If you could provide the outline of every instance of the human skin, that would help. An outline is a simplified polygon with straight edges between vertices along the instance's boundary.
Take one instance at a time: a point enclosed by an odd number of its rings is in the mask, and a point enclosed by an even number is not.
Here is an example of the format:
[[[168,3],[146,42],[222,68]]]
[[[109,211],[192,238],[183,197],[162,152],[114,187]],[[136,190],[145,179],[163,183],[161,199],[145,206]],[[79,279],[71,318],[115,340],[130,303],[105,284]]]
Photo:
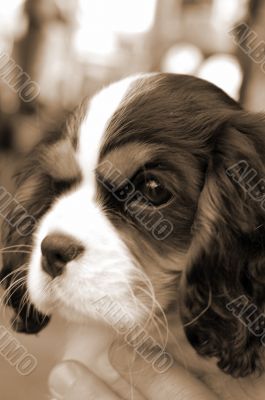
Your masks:
[[[135,400],[159,400],[163,399],[170,400],[217,400],[217,398],[205,385],[180,366],[175,363],[166,373],[158,374],[149,368],[143,373],[135,373],[131,377],[125,374],[113,379],[112,383],[107,384],[100,379],[91,371],[79,362],[69,360],[59,364],[52,370],[49,380],[49,387],[54,400],[77,400],[92,400],[96,399],[107,400],[130,400],[132,397]],[[129,382],[133,380],[133,385]]]
[[[114,341],[113,331],[107,326],[103,327],[101,322],[92,321],[87,325],[76,325],[68,326],[68,338],[66,351],[62,362],[56,365],[50,374],[49,385],[53,400],[99,400],[145,400],[218,400],[216,396],[209,388],[186,369],[176,362],[171,365],[169,369],[162,373],[155,370],[152,366],[136,353],[132,347],[119,343]]]

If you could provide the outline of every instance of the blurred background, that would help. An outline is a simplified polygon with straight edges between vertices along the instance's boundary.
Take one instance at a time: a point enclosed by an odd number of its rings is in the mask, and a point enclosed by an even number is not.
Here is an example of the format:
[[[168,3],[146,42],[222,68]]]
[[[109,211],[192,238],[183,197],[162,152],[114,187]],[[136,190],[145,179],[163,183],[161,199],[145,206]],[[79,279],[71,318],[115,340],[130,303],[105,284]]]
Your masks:
[[[65,117],[80,101],[84,96],[90,96],[101,87],[124,76],[140,72],[160,71],[192,74],[209,80],[221,87],[250,110],[261,111],[265,109],[265,2],[261,0],[0,0],[0,149],[11,145],[14,152],[27,153],[52,126],[60,126]],[[61,354],[65,327],[63,322],[54,320],[39,337],[16,336],[38,360],[38,367],[31,375],[23,377],[0,356],[1,380],[1,400],[22,400],[49,399],[46,383],[48,372]],[[29,80],[34,83],[32,95],[21,91]],[[6,310],[0,322],[9,327],[9,317]],[[243,28],[235,29],[238,25]]]
[[[39,139],[40,133],[64,119],[65,114],[74,108],[84,96],[91,95],[102,86],[121,77],[138,72],[161,71],[193,74],[210,80],[223,88],[232,96],[238,99],[248,108],[254,110],[262,110],[265,98],[264,79],[265,68],[262,62],[256,62],[251,55],[258,45],[263,57],[265,53],[263,46],[265,3],[259,0],[81,0],[0,0],[0,144],[9,140],[13,131],[13,146],[21,151],[26,151]],[[39,86],[39,94],[31,101],[24,101],[7,81],[16,80],[16,85],[23,85],[26,76],[19,76],[18,67]],[[238,23],[246,23],[248,27],[247,37],[241,46],[242,34],[236,40],[236,32],[230,32]],[[7,62],[9,56],[17,67],[11,67]],[[9,79],[5,79],[8,71]]]

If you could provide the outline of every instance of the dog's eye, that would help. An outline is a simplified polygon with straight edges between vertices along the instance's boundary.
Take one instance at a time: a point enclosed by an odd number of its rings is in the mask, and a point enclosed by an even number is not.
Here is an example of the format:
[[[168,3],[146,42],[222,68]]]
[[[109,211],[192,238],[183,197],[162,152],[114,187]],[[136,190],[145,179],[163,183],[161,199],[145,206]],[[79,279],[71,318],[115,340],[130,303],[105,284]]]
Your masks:
[[[163,184],[158,177],[153,174],[149,172],[145,172],[140,174],[135,180],[134,183],[137,191],[141,192],[142,195],[151,203],[155,206],[159,206],[168,202],[172,198],[172,194]]]

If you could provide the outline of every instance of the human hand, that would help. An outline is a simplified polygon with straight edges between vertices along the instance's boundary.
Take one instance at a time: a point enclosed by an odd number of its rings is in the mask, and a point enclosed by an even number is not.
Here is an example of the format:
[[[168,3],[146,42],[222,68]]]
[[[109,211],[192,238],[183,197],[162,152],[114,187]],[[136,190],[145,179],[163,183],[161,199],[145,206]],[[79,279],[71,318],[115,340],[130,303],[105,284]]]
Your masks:
[[[159,374],[150,368],[146,368],[144,373],[133,373],[133,387],[130,382],[131,376],[124,374],[123,377],[119,376],[106,384],[81,363],[73,361],[64,361],[56,366],[51,373],[49,381],[49,386],[53,399],[60,400],[127,400],[131,399],[131,393],[133,389],[133,398],[136,400],[159,400],[163,399],[168,400],[217,400],[217,397],[200,381],[190,374],[180,366],[175,364],[165,373]]]
[[[122,400],[108,386],[81,363],[73,361],[64,361],[57,365],[52,371],[49,378],[49,388],[53,400],[100,400]]]

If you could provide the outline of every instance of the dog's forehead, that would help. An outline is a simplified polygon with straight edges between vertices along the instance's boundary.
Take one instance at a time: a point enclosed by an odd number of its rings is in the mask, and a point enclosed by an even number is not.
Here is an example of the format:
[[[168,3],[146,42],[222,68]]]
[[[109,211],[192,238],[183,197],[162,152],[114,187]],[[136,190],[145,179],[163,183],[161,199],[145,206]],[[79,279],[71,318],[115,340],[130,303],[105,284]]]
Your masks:
[[[202,120],[204,124],[210,124],[211,116],[207,109],[213,105],[202,101],[203,94],[211,95],[213,100],[220,96],[216,88],[202,80],[190,76],[170,74],[153,73],[135,75],[114,83],[100,91],[93,98],[74,114],[76,124],[69,124],[67,139],[76,136],[77,148],[75,156],[69,157],[61,157],[57,151],[53,151],[52,162],[48,162],[52,170],[57,166],[60,176],[67,175],[72,168],[71,176],[75,174],[77,169],[81,169],[81,175],[86,179],[93,180],[100,164],[108,159],[120,170],[126,175],[131,175],[133,171],[129,166],[153,162],[152,154],[170,151],[176,152],[185,149],[187,145],[187,138],[195,140]],[[73,169],[71,160],[77,161],[77,168]],[[191,124],[191,114],[194,118]],[[62,168],[58,168],[61,161]],[[63,166],[67,163],[67,168]]]
[[[109,122],[130,90],[131,85],[139,79],[139,76],[132,76],[110,85],[102,90],[94,96],[88,105],[87,113],[80,127],[78,151],[77,154],[79,163],[83,172],[84,176],[89,176],[93,170],[97,167],[100,151],[104,141],[107,127]]]
[[[113,159],[118,159],[112,151],[118,152],[119,148],[128,150],[120,152],[120,157],[128,157],[128,163],[132,162],[137,158],[136,153],[146,154],[146,146],[154,148],[158,146],[176,150],[187,145],[187,138],[195,138],[194,132],[200,129],[201,121],[205,125],[212,123],[212,115],[209,111],[212,107],[214,101],[221,104],[225,101],[227,96],[221,91],[209,83],[191,76],[158,73],[136,75],[117,82],[99,92],[89,103],[86,116],[80,126],[79,133],[78,161],[85,178],[94,176],[93,172],[102,161],[111,154]],[[210,101],[205,101],[205,97],[211,97]],[[191,124],[191,114],[194,118]]]

